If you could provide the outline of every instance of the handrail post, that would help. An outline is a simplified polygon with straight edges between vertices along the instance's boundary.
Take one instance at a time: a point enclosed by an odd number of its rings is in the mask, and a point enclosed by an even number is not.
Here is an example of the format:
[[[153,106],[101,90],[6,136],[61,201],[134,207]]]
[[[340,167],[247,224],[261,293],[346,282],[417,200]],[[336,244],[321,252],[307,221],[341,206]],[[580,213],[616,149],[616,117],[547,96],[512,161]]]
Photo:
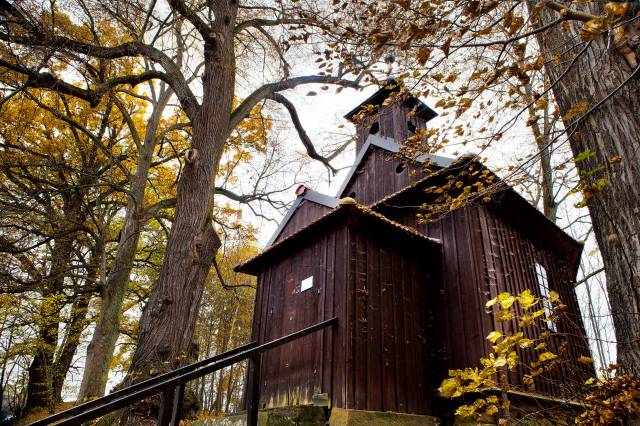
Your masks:
[[[253,353],[249,360],[249,385],[247,391],[247,426],[257,426],[258,422],[259,405],[260,395],[260,353]]]
[[[161,402],[159,407],[158,418],[158,426],[169,426],[171,418],[175,390],[172,386],[171,388],[166,388],[162,391],[161,398]]]
[[[182,410],[182,406],[184,398],[185,390],[185,384],[183,383],[177,386],[173,401],[172,417],[171,419],[170,426],[179,426],[181,418]]]

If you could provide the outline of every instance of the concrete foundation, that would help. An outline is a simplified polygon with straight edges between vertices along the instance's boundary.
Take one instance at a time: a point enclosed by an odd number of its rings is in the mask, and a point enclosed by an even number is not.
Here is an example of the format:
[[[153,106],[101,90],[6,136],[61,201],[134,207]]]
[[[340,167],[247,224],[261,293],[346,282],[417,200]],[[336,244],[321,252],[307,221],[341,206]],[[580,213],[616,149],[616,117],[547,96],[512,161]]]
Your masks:
[[[331,415],[329,421],[329,426],[362,426],[385,425],[408,426],[436,426],[441,424],[438,418],[424,415],[417,415],[389,412],[381,412],[354,410],[335,408],[331,410]]]

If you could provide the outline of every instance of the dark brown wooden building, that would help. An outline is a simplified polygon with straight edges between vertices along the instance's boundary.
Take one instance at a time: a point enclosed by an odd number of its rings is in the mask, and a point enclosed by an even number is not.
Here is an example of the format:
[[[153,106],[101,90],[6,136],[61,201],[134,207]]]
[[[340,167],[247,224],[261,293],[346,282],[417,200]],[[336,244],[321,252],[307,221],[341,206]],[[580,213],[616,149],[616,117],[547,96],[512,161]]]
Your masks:
[[[259,275],[254,324],[254,335],[259,345],[333,317],[340,318],[337,328],[312,335],[264,354],[262,360],[260,389],[266,407],[311,404],[313,396],[324,393],[331,396],[332,406],[366,410],[381,410],[426,414],[431,412],[433,383],[431,375],[436,369],[431,365],[429,326],[435,316],[431,305],[439,280],[441,246],[439,241],[427,237],[412,229],[391,221],[361,205],[347,204],[338,207],[298,232],[283,239],[240,267],[240,271]]]
[[[551,290],[556,290],[567,307],[567,320],[548,326],[553,335],[550,351],[559,352],[561,345],[568,360],[539,381],[535,391],[546,396],[567,396],[571,379],[579,380],[585,369],[576,358],[590,354],[573,286],[583,248],[507,185],[488,202],[472,203],[442,216],[439,220],[422,224],[416,219],[420,206],[434,201],[426,189],[438,185],[450,174],[474,176],[486,169],[480,163],[427,155],[412,161],[399,155],[401,141],[417,127],[422,127],[437,114],[413,97],[384,106],[390,90],[382,89],[364,103],[380,109],[377,126],[369,121],[356,125],[359,139],[356,161],[335,199],[300,186],[297,199],[262,253],[235,269],[258,277],[252,337],[260,344],[336,316],[339,322],[336,330],[325,330],[262,355],[260,389],[263,406],[270,407],[311,404],[315,395],[327,394],[332,407],[433,415],[440,414],[435,392],[448,369],[478,366],[479,358],[490,353],[486,336],[493,330],[513,331],[518,325],[511,322],[496,322],[484,304],[503,291],[517,294],[529,288],[542,298]],[[518,386],[524,371],[512,373],[508,381]],[[347,197],[357,200],[357,204],[338,202]],[[525,351],[520,354],[523,363],[531,361]],[[359,112],[360,106],[346,116],[350,119]],[[541,331],[532,329],[527,331],[534,338]]]

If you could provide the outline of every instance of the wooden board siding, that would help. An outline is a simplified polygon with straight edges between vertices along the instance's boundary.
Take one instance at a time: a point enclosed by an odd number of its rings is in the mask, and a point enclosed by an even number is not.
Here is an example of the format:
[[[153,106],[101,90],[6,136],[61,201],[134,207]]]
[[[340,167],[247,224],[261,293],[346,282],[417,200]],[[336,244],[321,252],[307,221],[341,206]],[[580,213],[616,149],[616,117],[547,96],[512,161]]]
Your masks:
[[[331,208],[305,199],[298,207],[290,218],[285,226],[274,242],[274,244],[294,233],[298,231],[325,214],[331,210]]]
[[[347,186],[341,195],[342,197],[349,196],[353,197],[361,204],[369,205],[388,195],[392,194],[400,190],[426,176],[421,164],[406,164],[406,167],[398,173],[396,168],[402,162],[391,153],[377,147],[373,147],[369,152],[356,171],[351,183]]]
[[[440,268],[438,256],[432,255],[429,261],[384,238],[374,238],[366,232],[345,226],[310,240],[306,246],[282,260],[272,264],[259,274],[253,332],[259,344],[335,316],[340,318],[336,328],[309,336],[263,354],[260,387],[262,403],[269,407],[310,404],[313,394],[329,393],[333,407],[425,414],[432,414],[431,396],[436,385],[431,378],[430,346],[432,341],[428,319],[435,315],[429,305],[437,288],[437,272]],[[312,274],[314,278],[314,288],[300,293],[300,281]]]
[[[408,128],[408,121],[410,121],[418,128],[426,128],[426,122],[423,118],[415,116],[410,119],[407,118],[413,107],[397,103],[391,106],[383,106],[379,107],[379,114],[374,117],[370,117],[364,120],[363,123],[356,125],[356,153],[361,149],[369,135],[372,124],[376,121],[378,122],[379,130],[376,134],[386,137],[393,138],[397,143],[401,143],[411,134]]]
[[[515,226],[501,218],[496,212],[479,205],[472,205],[454,211],[435,222],[421,225],[416,222],[416,209],[385,209],[383,213],[392,220],[414,227],[424,234],[441,240],[443,246],[441,292],[439,304],[443,307],[439,314],[438,322],[445,330],[442,351],[444,366],[440,371],[445,374],[447,368],[477,367],[480,357],[489,354],[489,345],[485,338],[493,329],[511,333],[518,328],[516,322],[497,322],[492,315],[486,312],[485,303],[502,291],[517,294],[529,288],[539,296],[534,264],[538,262],[546,268],[551,289],[556,290],[567,307],[566,317],[558,325],[558,332],[549,350],[558,354],[560,342],[566,339],[568,344],[564,357],[573,361],[562,365],[537,382],[537,391],[554,396],[570,395],[571,389],[565,389],[572,380],[579,382],[590,370],[574,360],[581,356],[588,356],[589,351],[573,286],[574,279],[564,259],[550,247],[539,244]],[[522,368],[509,376],[511,384],[523,386],[521,379],[526,370]],[[527,364],[532,361],[529,351],[519,351],[521,361]],[[536,337],[540,333],[530,326],[526,331],[529,337]]]
[[[485,218],[491,237],[492,254],[501,262],[504,273],[498,276],[498,291],[508,291],[513,294],[517,294],[527,289],[531,289],[537,297],[541,297],[535,271],[535,263],[539,263],[546,269],[550,289],[558,292],[561,300],[567,307],[557,324],[557,333],[553,334],[548,350],[569,361],[563,363],[536,381],[536,390],[552,395],[569,397],[575,394],[575,388],[583,384],[585,379],[594,374],[594,370],[575,361],[581,356],[589,356],[590,352],[574,288],[575,277],[570,272],[566,261],[554,251],[552,247],[545,246],[526,236],[522,230],[504,220],[493,210],[486,208],[477,208],[478,214]],[[526,370],[522,368],[510,377],[512,383],[523,386],[521,379]],[[531,338],[540,337],[541,328],[527,327],[526,334]],[[504,324],[509,329],[517,329],[517,324],[513,322]],[[522,359],[526,364],[537,360],[527,356]],[[520,355],[532,355],[531,351],[519,351]],[[561,354],[561,345],[566,341],[566,348]]]

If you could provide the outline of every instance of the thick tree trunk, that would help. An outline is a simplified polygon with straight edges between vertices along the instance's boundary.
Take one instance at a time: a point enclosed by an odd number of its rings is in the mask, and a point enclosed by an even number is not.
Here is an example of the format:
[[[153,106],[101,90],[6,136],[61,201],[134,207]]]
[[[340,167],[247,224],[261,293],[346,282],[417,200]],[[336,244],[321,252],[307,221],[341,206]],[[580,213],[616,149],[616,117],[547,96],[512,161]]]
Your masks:
[[[177,189],[175,217],[168,240],[165,256],[158,281],[140,319],[138,343],[126,382],[131,383],[184,364],[193,350],[193,337],[197,313],[205,279],[220,243],[211,225],[212,188],[214,178],[227,137],[234,87],[235,68],[233,44],[233,30],[237,9],[237,2],[215,2],[215,20],[210,37],[205,43],[202,105],[191,122],[193,134],[192,152],[180,178]]]
[[[595,152],[595,156],[577,164],[584,183],[602,178],[606,179],[606,186],[589,199],[588,204],[594,230],[603,258],[607,280],[607,284],[617,339],[618,359],[622,371],[640,375],[640,279],[638,270],[640,258],[640,144],[638,139],[640,134],[640,80],[636,75],[594,112],[588,115],[577,127],[578,132],[571,139],[571,147],[575,156],[588,149]],[[595,38],[566,75],[554,85],[553,90],[562,115],[580,102],[585,101],[592,106],[607,97],[628,79],[633,71],[619,52],[607,48],[606,34]],[[579,23],[572,23],[568,31],[562,31],[558,25],[550,32],[537,36],[543,50],[553,55],[579,40]],[[546,68],[552,83],[559,79],[571,60],[557,62],[547,60]],[[557,13],[543,7],[539,16],[541,26],[558,18]],[[570,7],[585,8],[596,15],[602,13],[602,4],[595,3],[585,4],[572,3]],[[528,0],[530,8],[539,2]],[[580,45],[571,52],[578,55]],[[565,125],[573,129],[569,120]]]
[[[163,113],[172,93],[167,89],[161,95],[147,124],[144,142],[139,156],[135,175],[132,180],[126,208],[125,219],[115,257],[110,268],[109,273],[102,289],[100,308],[94,332],[88,346],[84,372],[77,401],[79,403],[102,396],[105,393],[109,369],[119,334],[119,326],[122,313],[122,306],[134,261],[141,229],[143,225],[144,205],[144,196],[148,175],[157,141],[156,134]]]

